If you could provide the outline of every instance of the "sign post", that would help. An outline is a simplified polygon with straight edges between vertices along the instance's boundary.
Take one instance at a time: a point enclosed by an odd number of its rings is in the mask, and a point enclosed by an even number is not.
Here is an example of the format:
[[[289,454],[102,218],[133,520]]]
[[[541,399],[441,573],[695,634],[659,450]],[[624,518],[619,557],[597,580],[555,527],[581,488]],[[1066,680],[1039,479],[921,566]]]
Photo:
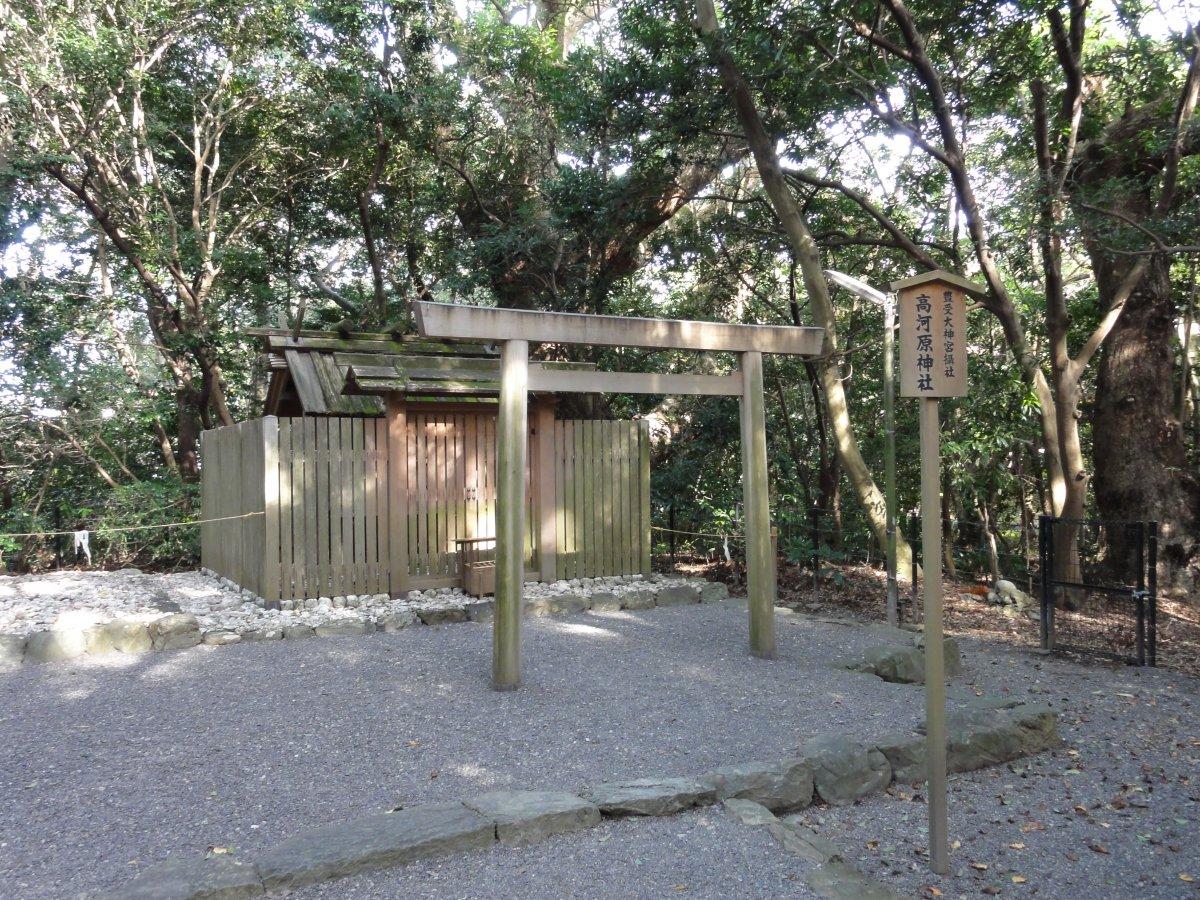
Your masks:
[[[939,398],[960,397],[967,394],[966,295],[983,296],[983,289],[958,276],[937,270],[893,283],[892,288],[899,296],[901,365],[901,396],[920,398],[922,557],[924,573],[924,612],[927,760],[930,867],[937,875],[949,872],[946,753],[945,684],[943,627],[942,556],[940,521],[940,453]]]

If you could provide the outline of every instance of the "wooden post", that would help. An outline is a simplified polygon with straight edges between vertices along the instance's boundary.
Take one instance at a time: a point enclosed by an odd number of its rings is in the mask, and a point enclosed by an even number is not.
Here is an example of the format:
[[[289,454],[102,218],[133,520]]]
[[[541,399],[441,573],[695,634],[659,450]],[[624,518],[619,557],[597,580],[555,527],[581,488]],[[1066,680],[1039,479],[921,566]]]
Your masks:
[[[901,347],[900,396],[920,398],[920,422],[922,550],[924,586],[926,715],[930,869],[944,875],[949,869],[946,768],[945,674],[944,670],[940,471],[940,443],[938,398],[967,396],[966,295],[986,298],[986,290],[951,273],[938,270],[891,283],[891,288],[899,294]]]
[[[386,407],[388,460],[387,495],[389,596],[393,599],[398,599],[407,593],[409,581],[408,536],[408,458],[406,410],[404,396],[392,393],[387,395]]]
[[[940,518],[940,440],[937,398],[920,398],[920,411],[922,542],[922,557],[924,572],[924,614],[928,798],[930,866],[936,874],[945,874],[949,871],[948,854],[945,695],[943,627],[942,566]]]
[[[772,568],[764,402],[762,356],[760,352],[743,352],[740,360],[743,379],[743,390],[740,406],[748,593],[750,644],[752,653],[761,658],[774,658],[776,654],[774,611],[775,601]]]
[[[523,576],[525,493],[525,465],[527,430],[528,341],[508,340],[503,343],[498,419],[497,499],[496,524],[496,581],[493,638],[493,689],[500,691],[516,690],[520,683],[520,656]]]

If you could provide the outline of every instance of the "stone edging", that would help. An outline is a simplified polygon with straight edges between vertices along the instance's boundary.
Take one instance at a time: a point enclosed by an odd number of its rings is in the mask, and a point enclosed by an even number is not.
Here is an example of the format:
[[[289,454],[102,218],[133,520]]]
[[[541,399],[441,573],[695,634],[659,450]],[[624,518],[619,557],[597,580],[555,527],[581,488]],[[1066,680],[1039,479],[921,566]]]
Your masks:
[[[833,844],[813,830],[797,823],[781,820],[766,807],[754,801],[735,798],[723,800],[723,806],[732,819],[744,825],[754,827],[765,826],[768,832],[784,850],[817,865],[806,877],[806,884],[819,895],[830,900],[898,900],[898,895],[877,881],[870,878],[846,861]]]
[[[374,617],[366,613],[312,624],[301,622],[284,622],[241,632],[224,628],[203,629],[196,615],[183,612],[168,613],[156,618],[119,618],[96,625],[52,628],[23,635],[0,633],[0,668],[21,664],[59,661],[89,656],[187,649],[202,643],[219,646],[242,642],[394,632],[416,625],[437,625],[470,621],[485,622],[492,620],[494,599],[445,594],[432,600],[394,607]],[[726,584],[695,579],[645,580],[626,587],[619,593],[607,589],[601,580],[597,590],[578,589],[556,592],[544,591],[524,601],[525,615],[532,616],[569,614],[591,609],[601,611],[644,610],[659,606],[722,602],[730,598]]]
[[[251,897],[432,857],[490,847],[497,843],[518,846],[594,826],[604,817],[669,815],[721,801],[747,801],[758,806],[770,819],[749,805],[728,807],[733,815],[763,823],[784,848],[818,864],[808,884],[824,897],[893,896],[845,863],[829,843],[814,832],[776,819],[774,813],[801,810],[817,799],[833,805],[848,805],[897,781],[923,781],[925,738],[911,733],[894,732],[872,742],[833,734],[806,741],[793,757],[781,761],[725,766],[695,778],[642,779],[594,785],[579,792],[507,790],[487,793],[461,802],[421,805],[303,831],[272,848],[243,858],[230,854],[175,859],[146,870],[113,896],[132,900],[190,900]],[[1021,704],[1001,698],[981,698],[953,711],[949,717],[948,764],[950,772],[963,772],[1006,762],[1060,745],[1055,714],[1047,704]]]

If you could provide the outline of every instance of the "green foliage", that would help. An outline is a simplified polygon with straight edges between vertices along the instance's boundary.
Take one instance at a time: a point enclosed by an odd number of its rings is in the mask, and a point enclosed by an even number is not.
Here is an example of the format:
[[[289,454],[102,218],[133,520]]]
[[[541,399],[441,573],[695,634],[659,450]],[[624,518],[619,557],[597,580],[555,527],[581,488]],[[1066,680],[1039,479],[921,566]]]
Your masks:
[[[195,504],[167,459],[182,459],[195,430],[221,420],[209,393],[214,363],[235,420],[259,413],[267,376],[245,327],[281,324],[325,327],[347,316],[368,328],[405,322],[414,297],[534,308],[784,324],[811,322],[807,299],[687,3],[617,2],[586,23],[567,5],[468,5],[465,17],[443,0],[272,0],[47,4],[18,0],[0,13],[0,467],[0,531],[23,531],[165,521]],[[948,210],[949,181],[944,168],[866,110],[868,102],[886,103],[928,135],[934,133],[927,91],[911,67],[861,38],[864,26],[889,27],[874,2],[722,3],[723,26],[789,167],[852,186],[877,206],[873,216],[849,194],[793,180],[827,265],[881,287],[920,268],[879,221],[883,218],[946,268],[971,273],[974,265],[962,218]],[[915,13],[945,82],[1007,286],[1044,369],[1045,285],[1035,234],[1040,186],[1032,145],[1032,81],[1042,78],[1055,105],[1062,90],[1044,3],[924,3]],[[1037,404],[992,316],[979,310],[970,317],[972,397],[944,411],[952,516],[967,535],[981,508],[1005,524],[1040,504]],[[829,416],[809,368],[796,359],[772,359],[767,366],[767,411],[774,514],[793,558],[879,553],[835,463]],[[654,458],[655,525],[673,508],[679,526],[712,533],[738,531],[741,497],[736,404],[732,400],[639,397],[566,398],[564,414],[651,416],[662,439]],[[1090,13],[1085,67],[1090,83],[1079,139],[1091,154],[1127,109],[1145,109],[1145,123],[1111,146],[1133,160],[1161,153],[1184,59],[1182,38],[1144,28],[1157,6],[1120,0],[1111,15]],[[1072,348],[1080,347],[1103,314],[1088,254],[1098,240],[1123,252],[1145,246],[1146,234],[1116,218],[1097,217],[1081,205],[1121,204],[1143,187],[1140,172],[1096,180],[1063,215]],[[875,479],[883,472],[881,313],[875,306],[837,290],[834,295],[852,423]],[[733,359],[613,348],[541,349],[630,371],[732,371]],[[173,565],[194,557],[194,529],[102,540],[103,564]],[[1186,244],[1200,231],[1200,155],[1181,164],[1182,201],[1153,227],[1165,242]],[[915,407],[896,404],[900,521],[918,507]],[[133,252],[108,241],[101,266],[96,217],[54,175],[56,168],[93,187]],[[219,160],[196,165],[204,115],[222,114]],[[3,548],[13,567],[53,564],[53,547],[19,542]],[[193,199],[229,177],[213,212]],[[1082,385],[1085,414],[1095,385],[1089,372]]]
[[[111,491],[95,514],[97,534],[93,546],[94,563],[110,568],[132,566],[159,569],[191,568],[199,563],[199,526],[167,527],[199,517],[198,491],[194,485],[186,485],[173,478],[154,482],[136,482]]]

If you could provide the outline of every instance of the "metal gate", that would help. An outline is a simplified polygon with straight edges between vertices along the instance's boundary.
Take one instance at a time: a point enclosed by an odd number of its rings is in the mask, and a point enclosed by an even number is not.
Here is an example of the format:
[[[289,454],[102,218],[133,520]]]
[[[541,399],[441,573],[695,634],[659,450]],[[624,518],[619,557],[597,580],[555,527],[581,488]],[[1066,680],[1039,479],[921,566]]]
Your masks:
[[[1042,577],[1041,604],[1041,641],[1044,651],[1061,651],[1104,658],[1142,666],[1156,666],[1156,629],[1157,607],[1156,577],[1158,522],[1089,520],[1042,516],[1039,525],[1039,552]]]

